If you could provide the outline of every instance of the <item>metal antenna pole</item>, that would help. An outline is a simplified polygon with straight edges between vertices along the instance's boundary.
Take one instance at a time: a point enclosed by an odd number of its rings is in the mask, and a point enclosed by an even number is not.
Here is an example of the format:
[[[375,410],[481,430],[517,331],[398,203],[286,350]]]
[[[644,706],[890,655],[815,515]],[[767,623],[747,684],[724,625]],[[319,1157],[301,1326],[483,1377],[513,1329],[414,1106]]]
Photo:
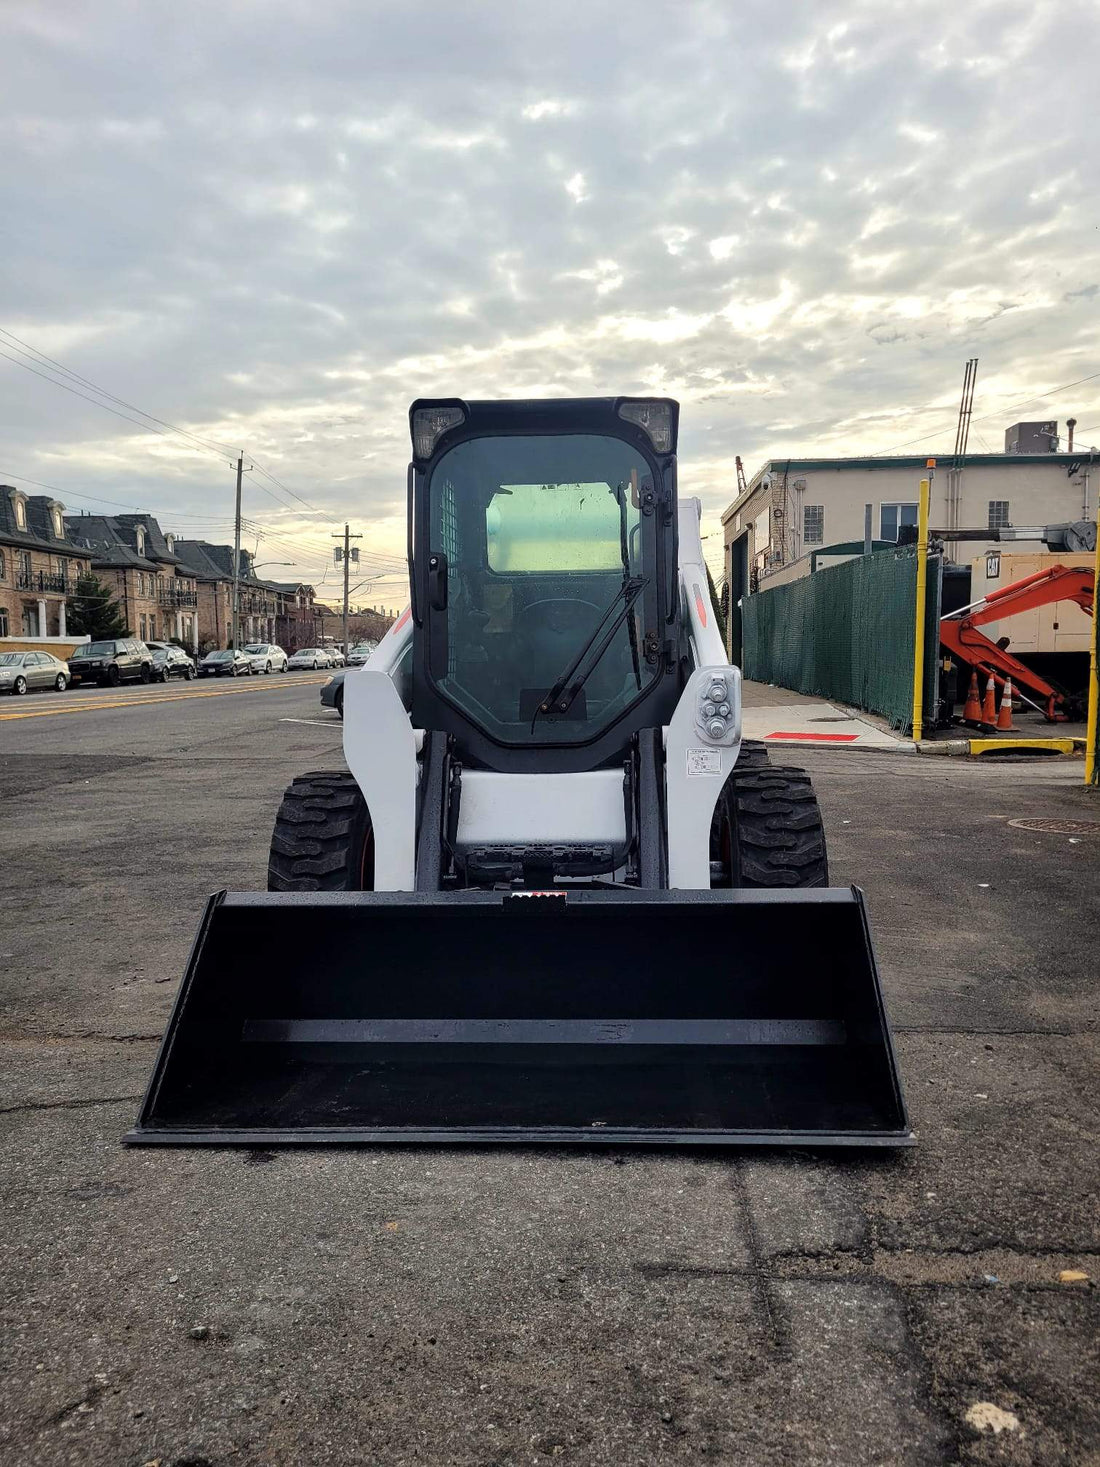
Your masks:
[[[243,459],[243,453],[238,456],[236,468],[235,522],[234,539],[233,582],[232,592],[231,645],[235,650],[239,645],[239,605],[241,518]]]

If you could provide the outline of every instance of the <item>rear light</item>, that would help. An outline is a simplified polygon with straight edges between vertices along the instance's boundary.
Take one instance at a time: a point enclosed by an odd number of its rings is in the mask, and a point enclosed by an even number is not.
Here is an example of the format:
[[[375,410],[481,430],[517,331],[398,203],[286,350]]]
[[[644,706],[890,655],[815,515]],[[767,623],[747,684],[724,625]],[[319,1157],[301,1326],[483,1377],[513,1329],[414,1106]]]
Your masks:
[[[413,452],[414,458],[424,460],[430,458],[438,441],[444,434],[465,421],[466,415],[464,408],[456,403],[421,407],[414,407],[411,417]]]
[[[636,399],[622,402],[617,411],[621,418],[638,426],[646,433],[655,451],[662,454],[672,452],[674,448],[674,426],[672,404],[666,400],[646,400]]]

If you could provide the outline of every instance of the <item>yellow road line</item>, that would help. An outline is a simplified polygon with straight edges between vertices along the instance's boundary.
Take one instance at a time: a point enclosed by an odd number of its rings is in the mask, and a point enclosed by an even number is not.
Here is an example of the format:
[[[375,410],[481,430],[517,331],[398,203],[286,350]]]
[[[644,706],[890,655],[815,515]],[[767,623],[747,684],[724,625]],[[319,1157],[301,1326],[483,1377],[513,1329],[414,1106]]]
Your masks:
[[[7,721],[93,712],[105,709],[123,708],[152,704],[160,704],[202,698],[231,696],[290,687],[298,687],[322,684],[323,679],[317,677],[277,683],[266,683],[260,686],[230,688],[161,695],[156,697],[135,697],[110,701],[88,702],[76,705],[14,713],[0,713],[0,721]]]

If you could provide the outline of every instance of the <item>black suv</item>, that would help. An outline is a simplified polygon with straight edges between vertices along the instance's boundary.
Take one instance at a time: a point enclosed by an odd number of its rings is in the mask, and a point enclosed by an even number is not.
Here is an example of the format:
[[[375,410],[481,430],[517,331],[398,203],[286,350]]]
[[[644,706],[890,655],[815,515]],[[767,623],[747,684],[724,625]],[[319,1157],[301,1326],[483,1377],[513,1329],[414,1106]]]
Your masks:
[[[144,642],[133,638],[96,641],[77,647],[68,659],[71,681],[74,685],[94,681],[101,686],[116,686],[125,680],[139,680],[145,684],[151,680],[153,669],[153,656]]]
[[[176,645],[151,641],[146,644],[152,654],[153,668],[152,674],[154,681],[168,682],[171,677],[176,676],[191,681],[196,675],[195,663],[185,650]]]

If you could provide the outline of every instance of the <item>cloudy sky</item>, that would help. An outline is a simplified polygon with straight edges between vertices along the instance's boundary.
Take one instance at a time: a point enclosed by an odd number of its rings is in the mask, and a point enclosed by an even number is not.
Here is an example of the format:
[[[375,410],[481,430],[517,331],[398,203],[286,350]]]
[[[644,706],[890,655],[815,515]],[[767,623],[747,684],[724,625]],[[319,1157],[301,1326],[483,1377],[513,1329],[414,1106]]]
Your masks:
[[[70,508],[104,509],[103,500],[155,510],[167,528],[225,541],[233,505],[228,450],[240,447],[259,466],[245,480],[245,513],[262,561],[294,560],[295,572],[321,580],[331,533],[347,516],[364,535],[364,565],[379,573],[362,597],[399,604],[408,403],[413,397],[670,393],[682,401],[681,484],[702,497],[711,530],[733,494],[735,453],[751,472],[767,456],[949,448],[965,359],[980,357],[971,448],[995,451],[1017,417],[1076,415],[1087,441],[1100,436],[1100,219],[1097,77],[1100,13],[1095,1],[735,0],[424,4],[349,0],[190,0],[183,6],[144,0],[5,0],[0,11],[0,327],[0,395],[0,481],[55,485]],[[147,431],[75,395],[90,384],[203,440]],[[66,367],[69,392],[32,374],[60,375],[22,342]]]

